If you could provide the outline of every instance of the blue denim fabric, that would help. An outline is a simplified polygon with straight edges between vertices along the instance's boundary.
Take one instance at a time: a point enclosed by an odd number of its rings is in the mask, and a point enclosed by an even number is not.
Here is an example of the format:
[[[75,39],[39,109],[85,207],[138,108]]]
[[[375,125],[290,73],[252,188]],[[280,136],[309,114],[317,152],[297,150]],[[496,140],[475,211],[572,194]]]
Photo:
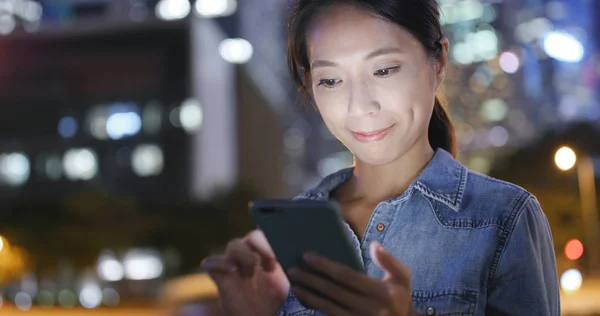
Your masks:
[[[400,261],[411,269],[413,306],[419,315],[560,315],[559,289],[553,241],[548,222],[535,197],[520,187],[467,170],[446,151],[439,149],[421,174],[402,195],[379,203],[372,214],[362,240],[347,226],[357,250],[362,256],[367,275],[380,279],[384,272],[370,259],[369,246],[371,241],[378,241]],[[347,168],[328,176],[316,187],[300,195],[295,199],[327,200],[330,192],[352,176],[353,168]],[[288,316],[324,315],[303,307],[291,292],[279,314]],[[385,225],[383,231],[377,231],[377,224]]]

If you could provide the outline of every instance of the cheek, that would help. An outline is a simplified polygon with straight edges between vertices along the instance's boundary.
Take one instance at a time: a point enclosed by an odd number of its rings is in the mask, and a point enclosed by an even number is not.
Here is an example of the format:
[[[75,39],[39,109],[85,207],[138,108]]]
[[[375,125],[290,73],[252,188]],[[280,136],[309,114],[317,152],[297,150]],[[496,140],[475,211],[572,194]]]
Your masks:
[[[314,100],[317,108],[324,120],[332,122],[344,121],[347,113],[347,103],[344,94],[341,90],[337,91],[318,92],[314,94]]]
[[[335,137],[339,139],[342,135],[346,125],[346,111],[340,105],[335,103],[336,102],[329,103],[322,100],[318,101],[315,95],[315,102],[317,102],[317,108],[322,119],[328,129]]]
[[[423,75],[417,76],[408,74],[404,76],[399,76],[393,80],[387,81],[379,86],[378,94],[383,107],[389,111],[401,114],[409,112],[422,112],[426,113],[432,109],[435,93],[426,79]]]

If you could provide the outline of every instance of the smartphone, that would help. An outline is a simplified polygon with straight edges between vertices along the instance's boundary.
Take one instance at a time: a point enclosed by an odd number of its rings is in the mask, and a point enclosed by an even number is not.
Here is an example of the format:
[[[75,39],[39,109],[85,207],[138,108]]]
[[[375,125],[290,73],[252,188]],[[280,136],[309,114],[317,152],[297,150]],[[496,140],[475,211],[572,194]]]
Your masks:
[[[265,200],[261,201],[253,201],[249,204],[249,208],[259,228],[263,231],[284,271],[294,267],[306,269],[308,268],[302,259],[303,254],[308,251],[313,252],[349,267],[357,271],[364,272],[362,260],[359,250],[355,247],[344,223],[337,203],[329,201],[297,200],[293,201],[279,200]]]

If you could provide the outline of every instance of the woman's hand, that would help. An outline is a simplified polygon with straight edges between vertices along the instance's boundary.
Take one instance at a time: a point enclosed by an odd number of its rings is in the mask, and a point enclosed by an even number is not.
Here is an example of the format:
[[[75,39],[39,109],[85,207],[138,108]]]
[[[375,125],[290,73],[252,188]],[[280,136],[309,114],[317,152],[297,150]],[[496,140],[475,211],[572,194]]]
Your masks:
[[[417,315],[412,308],[410,284],[411,278],[409,269],[397,260],[378,243],[371,243],[371,258],[386,272],[385,278],[379,280],[371,278],[346,266],[314,254],[307,254],[303,257],[308,265],[319,272],[329,276],[333,281],[325,279],[315,274],[295,268],[289,270],[290,280],[329,296],[333,301],[315,294],[302,287],[293,286],[292,291],[301,301],[330,316],[365,315],[372,316],[402,316]]]
[[[278,262],[264,234],[258,230],[254,230],[242,239],[238,238],[230,241],[224,254],[210,257],[204,260],[202,266],[209,274],[218,286],[222,306],[227,316],[243,316],[247,315],[266,316],[274,316],[280,308],[288,295],[290,284],[282,268]]]

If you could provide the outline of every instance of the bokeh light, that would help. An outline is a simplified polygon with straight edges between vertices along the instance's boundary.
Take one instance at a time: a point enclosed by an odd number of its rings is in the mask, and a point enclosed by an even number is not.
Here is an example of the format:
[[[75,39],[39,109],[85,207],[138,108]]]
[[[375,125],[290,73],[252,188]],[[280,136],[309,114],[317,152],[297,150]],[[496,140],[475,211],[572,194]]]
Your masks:
[[[96,153],[91,149],[85,148],[83,149],[70,149],[64,154],[63,163],[64,172],[67,178],[71,180],[89,180],[96,176],[98,172],[98,162]]]
[[[499,58],[499,64],[502,70],[506,72],[507,73],[513,74],[514,73],[518,70],[520,66],[520,62],[518,57],[515,53],[507,51],[502,53]]]
[[[237,8],[237,0],[197,0],[195,4],[195,11],[199,16],[207,18],[220,17],[228,16],[234,14]]]
[[[155,11],[156,15],[159,19],[167,21],[178,20],[182,19],[188,16],[191,11],[191,5],[189,0],[161,0],[157,3]]]
[[[78,124],[76,119],[71,116],[67,116],[60,119],[58,125],[58,133],[64,138],[70,138],[74,136],[77,132],[78,128]]]
[[[150,144],[141,144],[134,148],[131,157],[131,163],[133,170],[135,174],[141,177],[146,177],[159,175],[162,172],[164,164],[164,158],[162,149],[158,145]]]
[[[82,306],[86,308],[91,309],[98,307],[102,302],[102,291],[100,287],[96,284],[92,283],[88,283],[83,286],[79,296],[79,300]]]
[[[30,174],[30,162],[28,157],[25,153],[17,152],[16,153],[0,154],[0,181],[10,186],[21,186],[25,184],[29,178]]]
[[[565,32],[552,31],[546,34],[543,39],[543,47],[545,52],[551,57],[559,61],[566,62],[578,62],[582,60],[584,53],[584,47],[575,37]]]
[[[32,305],[32,300],[29,294],[28,294],[24,292],[18,292],[15,296],[14,302],[16,306],[19,310],[25,311],[29,311],[31,309]]]
[[[253,54],[253,48],[251,43],[244,39],[238,38],[233,39],[227,39],[223,40],[219,46],[219,52],[223,59],[231,63],[241,64],[246,63],[250,60]]]
[[[182,103],[180,111],[180,122],[183,129],[187,132],[191,134],[196,133],[200,128],[202,124],[203,120],[203,113],[202,108],[200,102],[194,99],[188,99]]]
[[[574,151],[570,148],[565,146],[566,147],[562,147],[556,152],[555,157],[555,162],[558,167],[562,170],[568,170],[572,168],[575,164],[576,162],[576,155]]]
[[[570,269],[565,271],[560,278],[560,284],[562,289],[566,292],[574,292],[580,289],[583,281],[582,275],[579,270],[575,269]]]
[[[572,239],[567,242],[565,246],[565,253],[566,257],[570,260],[576,260],[578,259],[583,255],[584,251],[584,247],[581,241],[577,239]]]

